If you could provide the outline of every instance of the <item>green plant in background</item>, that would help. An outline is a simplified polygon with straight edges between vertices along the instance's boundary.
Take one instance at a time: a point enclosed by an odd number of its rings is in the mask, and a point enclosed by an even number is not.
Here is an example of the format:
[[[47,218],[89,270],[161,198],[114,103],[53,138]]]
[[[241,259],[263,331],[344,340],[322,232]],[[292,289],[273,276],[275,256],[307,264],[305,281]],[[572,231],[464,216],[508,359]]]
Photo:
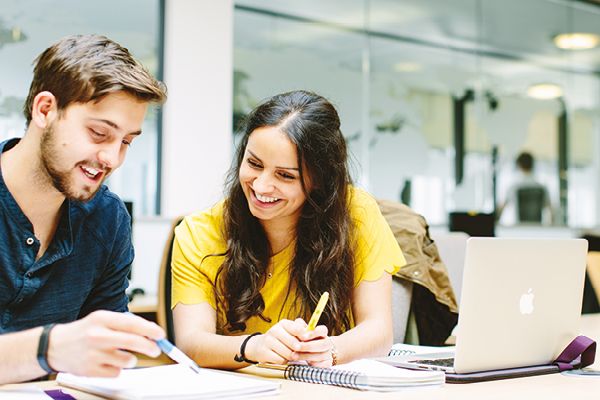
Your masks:
[[[3,20],[0,19],[0,48],[7,44],[17,43],[27,40],[27,36],[18,26],[10,27],[6,26]]]
[[[0,50],[4,45],[13,44],[25,41],[29,37],[17,26],[10,27],[0,18]],[[22,113],[22,109],[25,99],[14,96],[9,96],[2,98],[0,91],[0,116],[5,117],[13,115],[18,115]]]
[[[4,117],[8,117],[12,115],[20,115],[22,112],[22,108],[25,101],[25,98],[18,97],[14,96],[8,96],[4,98],[0,97],[0,116]]]
[[[246,87],[246,81],[251,78],[246,72],[239,70],[234,70],[233,83],[233,129],[234,133],[238,132],[241,123],[248,113],[257,105],[257,101],[253,99]]]
[[[407,120],[402,116],[398,114],[395,114],[386,120],[376,124],[376,129],[377,133],[389,133],[394,134],[399,133],[405,124]]]

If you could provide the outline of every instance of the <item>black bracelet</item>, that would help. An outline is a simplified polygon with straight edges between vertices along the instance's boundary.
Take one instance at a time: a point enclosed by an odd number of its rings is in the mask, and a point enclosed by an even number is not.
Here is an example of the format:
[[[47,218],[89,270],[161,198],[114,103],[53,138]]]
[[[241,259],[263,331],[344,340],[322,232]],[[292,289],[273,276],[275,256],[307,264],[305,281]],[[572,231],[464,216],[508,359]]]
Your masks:
[[[237,362],[244,362],[252,364],[258,364],[258,362],[256,361],[250,360],[246,358],[245,353],[245,349],[248,342],[250,338],[254,337],[255,336],[263,334],[259,332],[256,332],[246,337],[243,341],[240,347],[240,355],[235,354],[234,359]]]
[[[37,352],[37,360],[41,368],[49,374],[58,372],[51,367],[50,366],[47,357],[48,356],[49,338],[50,333],[52,329],[56,324],[48,324],[43,327],[42,332],[40,336],[39,341]]]

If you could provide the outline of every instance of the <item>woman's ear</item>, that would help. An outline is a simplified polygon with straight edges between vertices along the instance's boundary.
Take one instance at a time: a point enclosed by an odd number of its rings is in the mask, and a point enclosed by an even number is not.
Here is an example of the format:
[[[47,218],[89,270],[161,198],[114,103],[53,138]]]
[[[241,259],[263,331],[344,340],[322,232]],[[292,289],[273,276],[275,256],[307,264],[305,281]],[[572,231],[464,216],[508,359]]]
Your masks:
[[[31,113],[32,117],[31,121],[40,129],[44,129],[48,127],[56,117],[58,113],[57,102],[55,96],[50,92],[44,91],[37,94],[33,100]]]

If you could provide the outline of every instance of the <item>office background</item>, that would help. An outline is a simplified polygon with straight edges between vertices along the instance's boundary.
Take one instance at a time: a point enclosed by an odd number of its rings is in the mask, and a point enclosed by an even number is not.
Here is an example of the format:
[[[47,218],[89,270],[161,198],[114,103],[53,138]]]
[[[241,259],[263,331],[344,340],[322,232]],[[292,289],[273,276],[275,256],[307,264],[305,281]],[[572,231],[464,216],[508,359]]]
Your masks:
[[[221,197],[223,179],[233,153],[236,123],[262,99],[278,92],[301,88],[314,90],[330,98],[337,105],[354,160],[354,180],[378,197],[405,201],[435,226],[445,229],[450,211],[492,212],[515,177],[513,160],[521,150],[529,150],[537,157],[536,178],[548,187],[559,227],[546,227],[543,234],[573,235],[574,230],[592,229],[600,225],[600,51],[597,37],[591,37],[591,48],[580,50],[560,49],[555,42],[559,34],[578,32],[600,34],[600,2],[556,0],[169,0],[107,0],[100,2],[33,0],[0,0],[0,139],[22,135],[25,128],[21,110],[31,78],[31,64],[36,55],[61,36],[76,33],[102,33],[127,46],[140,61],[169,86],[169,100],[163,108],[150,110],[143,128],[145,133],[135,142],[124,165],[111,177],[108,185],[124,199],[134,201],[136,258],[132,284],[154,291],[159,260],[171,217],[209,206]],[[507,227],[515,223],[514,212],[507,210],[500,222]]]

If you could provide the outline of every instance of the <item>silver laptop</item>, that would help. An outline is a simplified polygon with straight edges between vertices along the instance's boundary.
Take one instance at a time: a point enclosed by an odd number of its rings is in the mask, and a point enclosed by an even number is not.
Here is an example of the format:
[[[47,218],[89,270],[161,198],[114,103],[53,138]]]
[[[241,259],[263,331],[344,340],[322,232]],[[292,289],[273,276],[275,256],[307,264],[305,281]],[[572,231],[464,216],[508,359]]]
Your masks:
[[[419,356],[401,357],[392,364],[409,368],[442,370],[457,374],[550,364],[560,353],[579,333],[579,323],[581,311],[588,242],[583,239],[548,239],[470,238],[467,242],[458,325],[456,331],[456,347],[454,353],[439,353]]]

